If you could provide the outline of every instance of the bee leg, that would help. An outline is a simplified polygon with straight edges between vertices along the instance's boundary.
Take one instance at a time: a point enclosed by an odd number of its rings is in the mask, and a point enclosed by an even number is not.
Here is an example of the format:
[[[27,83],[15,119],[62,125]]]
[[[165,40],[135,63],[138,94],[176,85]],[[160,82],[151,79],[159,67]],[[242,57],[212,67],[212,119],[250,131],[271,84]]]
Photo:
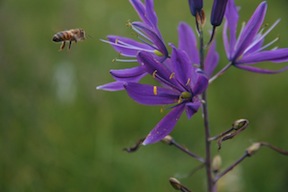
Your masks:
[[[64,49],[65,45],[65,41],[63,41],[60,47],[59,51],[62,51]]]
[[[71,47],[72,41],[69,41],[69,50]]]

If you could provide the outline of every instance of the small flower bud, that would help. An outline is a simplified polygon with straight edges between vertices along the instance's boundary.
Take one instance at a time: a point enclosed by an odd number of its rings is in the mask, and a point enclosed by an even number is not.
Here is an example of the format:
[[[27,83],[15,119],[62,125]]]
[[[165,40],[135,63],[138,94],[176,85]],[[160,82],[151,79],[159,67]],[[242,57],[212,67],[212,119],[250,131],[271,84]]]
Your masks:
[[[179,181],[175,178],[171,177],[170,179],[169,177],[169,181],[173,188],[179,191],[184,192],[191,192],[188,188],[181,184],[180,181]]]
[[[220,26],[222,22],[228,0],[214,0],[212,10],[211,17],[210,21],[213,26]]]
[[[261,147],[261,143],[257,142],[258,143],[253,143],[251,146],[246,149],[247,154],[250,156],[254,155],[259,149]]]
[[[196,14],[201,12],[203,7],[203,0],[188,0],[190,8],[191,14],[194,16],[196,16]]]
[[[232,126],[234,130],[237,130],[248,126],[249,122],[247,119],[238,119],[240,120],[236,120],[233,124]]]
[[[173,188],[177,190],[180,190],[182,187],[181,183],[180,182],[180,181],[175,178],[171,177],[170,179],[169,177],[169,181]]]
[[[216,155],[213,159],[212,164],[212,171],[215,173],[219,172],[220,169],[222,165],[222,160],[220,155]]]
[[[169,145],[170,145],[173,139],[170,135],[165,136],[162,140],[163,142]]]

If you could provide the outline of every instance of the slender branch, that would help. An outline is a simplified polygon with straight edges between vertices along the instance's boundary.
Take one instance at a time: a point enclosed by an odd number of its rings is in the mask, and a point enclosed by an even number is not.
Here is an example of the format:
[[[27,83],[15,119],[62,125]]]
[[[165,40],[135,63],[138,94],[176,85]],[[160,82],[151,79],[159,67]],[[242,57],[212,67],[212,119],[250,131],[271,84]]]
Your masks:
[[[265,142],[260,142],[261,146],[265,146],[283,155],[288,155],[288,151],[284,150],[273,145],[269,143]]]
[[[215,183],[222,177],[233,169],[246,158],[251,156],[250,155],[246,150],[245,154],[236,161],[222,172],[216,175],[214,179],[214,183]]]
[[[169,145],[171,145],[175,147],[185,153],[199,161],[199,162],[204,163],[205,161],[205,159],[194,153],[190,151],[190,150],[176,142],[172,137],[168,135],[168,136],[165,137],[162,141],[168,144]]]
[[[232,65],[232,63],[230,62],[223,68],[222,68],[219,72],[209,79],[209,83],[211,83],[216,79],[223,74],[224,74],[224,72],[228,70]]]

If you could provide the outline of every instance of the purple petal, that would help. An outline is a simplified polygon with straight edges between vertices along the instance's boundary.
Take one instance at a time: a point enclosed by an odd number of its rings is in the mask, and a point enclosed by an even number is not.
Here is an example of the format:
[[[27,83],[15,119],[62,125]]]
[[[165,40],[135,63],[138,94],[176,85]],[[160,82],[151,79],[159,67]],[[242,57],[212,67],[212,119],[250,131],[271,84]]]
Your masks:
[[[209,81],[205,74],[201,71],[199,70],[196,83],[194,85],[192,89],[193,90],[193,94],[196,95],[202,94],[207,88],[209,83]]]
[[[146,71],[159,81],[169,86],[179,90],[180,91],[178,82],[174,79],[176,78],[170,78],[172,77],[172,73],[170,69],[165,65],[154,59],[151,54],[144,52],[140,52],[137,57],[138,61],[140,64],[145,66],[146,67]]]
[[[180,93],[170,89],[166,88],[158,87],[157,86],[138,84],[140,83],[127,82],[124,86],[129,96],[135,101],[141,104],[148,105],[159,105],[172,104],[177,102],[179,98]]]
[[[235,4],[234,0],[228,0],[228,1],[225,13],[225,17],[227,21],[224,26],[223,32],[223,36],[224,44],[226,52],[228,58],[232,58],[231,57],[234,51],[235,43],[236,45],[236,40],[237,26],[239,17],[237,8]],[[230,34],[229,32],[230,41],[228,41],[227,29],[229,29]]]
[[[158,30],[157,24],[158,22],[157,16],[155,11],[154,10],[154,4],[153,0],[148,0],[144,1],[146,2],[146,16],[149,21],[151,26],[153,26],[154,31],[155,30]],[[160,35],[159,31],[158,34],[159,35]]]
[[[186,105],[178,105],[178,106],[174,108],[158,123],[148,135],[142,144],[145,145],[155,143],[161,140],[171,132],[179,119],[184,109],[184,106]]]
[[[184,104],[186,105],[186,112],[189,119],[197,112],[201,105],[201,103],[199,102],[192,102],[194,103],[189,102],[189,103]]]
[[[161,52],[166,59],[168,56],[168,51],[161,37],[154,31],[146,25],[143,23],[137,22],[133,22],[132,24],[138,31],[139,29],[140,34],[144,34],[147,39],[153,43],[156,47],[153,48]],[[148,43],[150,42],[145,42]]]
[[[146,18],[145,20],[145,7],[141,0],[130,0],[130,2],[138,14],[138,16],[139,16],[141,20],[145,22]]]
[[[160,33],[157,26],[158,21],[157,16],[154,10],[154,4],[153,0],[146,0],[144,5],[141,0],[130,0],[130,2],[138,14],[138,15],[143,22],[148,25],[156,31],[159,36],[160,34]]]
[[[114,79],[118,81],[139,82],[138,81],[147,74],[145,70],[144,66],[138,66],[136,67],[124,69],[114,70],[110,70],[110,72]]]
[[[195,35],[193,31],[189,25],[183,22],[181,22],[178,27],[179,41],[178,47],[186,52],[190,59],[192,64],[199,64],[199,52],[197,46],[197,41]]]
[[[124,85],[123,87],[124,82],[116,81],[117,82],[113,82],[102,85],[96,87],[97,90],[114,91],[117,91],[124,90]]]
[[[213,73],[215,69],[218,64],[219,60],[219,55],[216,51],[216,45],[215,41],[213,41],[210,46],[207,54],[205,60],[204,70],[205,72],[208,77],[212,77]]]
[[[273,70],[263,69],[256,67],[249,66],[245,65],[234,65],[238,68],[246,70],[252,72],[256,73],[269,74],[275,74],[283,72],[287,70],[288,70],[288,66],[282,68],[278,70]]]
[[[120,53],[121,55],[129,57],[136,57],[136,56],[139,51],[146,50],[146,51],[151,50],[152,52],[152,48],[146,44],[142,43],[140,43],[132,39],[118,36],[109,35],[108,37],[107,37],[110,43],[116,51]]]
[[[191,75],[192,75],[194,70],[195,70],[190,62],[186,53],[186,52],[183,51],[179,49],[177,49],[173,46],[172,45],[173,51],[172,49],[171,61],[172,59],[173,70],[175,73],[175,77],[182,85],[186,87],[189,86],[189,81],[191,81]]]
[[[251,43],[255,37],[259,30],[262,25],[266,13],[267,7],[267,2],[265,1],[263,1],[257,8],[252,16],[249,20],[247,24],[244,28],[239,38],[237,43],[238,43],[237,49],[233,57],[233,60],[237,60],[243,53],[245,50]]]
[[[264,51],[260,52],[251,54],[246,56],[246,55],[238,61],[236,61],[236,65],[239,64],[248,64],[262,62],[266,61],[275,62],[287,62],[288,60],[288,48],[284,48],[280,49]]]

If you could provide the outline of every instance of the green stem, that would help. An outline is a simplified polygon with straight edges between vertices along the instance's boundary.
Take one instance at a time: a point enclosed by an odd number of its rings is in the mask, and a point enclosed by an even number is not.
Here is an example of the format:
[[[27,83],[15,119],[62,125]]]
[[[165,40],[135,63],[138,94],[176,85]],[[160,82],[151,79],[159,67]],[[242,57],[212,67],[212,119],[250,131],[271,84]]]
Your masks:
[[[214,184],[212,176],[211,163],[211,142],[209,141],[210,135],[210,130],[209,126],[208,113],[207,98],[206,91],[204,91],[202,95],[202,101],[203,99],[202,105],[204,125],[205,135],[205,156],[206,154],[205,162],[206,174],[207,178],[208,192],[213,192],[216,188],[213,186]],[[204,44],[203,31],[200,26],[199,32],[200,38],[200,67],[203,71],[204,69]]]

